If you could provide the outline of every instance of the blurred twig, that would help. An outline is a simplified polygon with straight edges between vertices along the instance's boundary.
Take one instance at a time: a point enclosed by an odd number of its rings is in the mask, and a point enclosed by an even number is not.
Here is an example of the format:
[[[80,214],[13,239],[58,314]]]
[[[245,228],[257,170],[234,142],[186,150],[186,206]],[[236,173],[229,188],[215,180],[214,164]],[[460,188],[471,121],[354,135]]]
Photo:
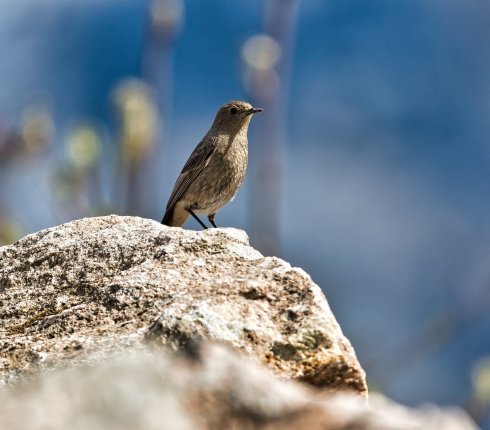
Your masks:
[[[182,0],[154,0],[150,2],[148,23],[142,62],[142,75],[144,80],[154,89],[156,102],[161,123],[163,126],[163,118],[166,116],[171,98],[172,82],[172,75],[173,49],[182,27],[184,11],[184,5]]]
[[[0,164],[5,164],[9,163],[12,159],[21,155],[25,152],[25,144],[22,137],[21,133],[11,129],[4,128],[0,128]]]
[[[152,157],[149,158],[145,167],[145,175],[144,180],[146,184],[160,183],[162,179],[161,174],[161,166],[163,161],[165,128],[166,122],[171,114],[170,109],[173,84],[173,51],[182,27],[184,18],[184,0],[150,0],[145,42],[142,61],[142,76],[145,82],[152,88],[156,109],[156,119],[154,140],[156,144],[152,147]],[[139,210],[141,216],[154,216],[154,206],[155,196],[149,192],[141,198]],[[154,190],[152,186],[146,186],[145,189]],[[159,212],[163,209],[159,206]]]
[[[22,114],[20,128],[8,127],[0,125],[0,164],[6,164],[17,158],[21,158],[34,157],[44,152],[50,148],[52,143],[54,131],[54,124],[50,111],[46,105],[39,103],[34,103],[26,106]]]
[[[152,91],[142,80],[131,79],[121,83],[115,93],[115,101],[119,122],[119,148],[120,152],[119,163],[116,173],[118,178],[116,182],[120,189],[124,189],[126,193],[126,213],[132,215],[140,215],[141,197],[144,192],[142,185],[142,177],[145,172],[145,163],[151,155],[155,141],[157,118],[156,108]]]
[[[53,191],[58,210],[62,212],[61,219],[67,219],[76,218],[82,216],[89,216],[98,215],[106,205],[102,196],[103,185],[100,177],[102,166],[102,135],[95,123],[88,121],[83,121],[70,129],[64,140],[64,156],[57,160],[54,168],[53,185]]]
[[[490,418],[490,356],[480,358],[473,367],[472,372],[472,377],[473,393],[466,406],[466,407],[470,414],[479,426],[483,427],[486,420]]]
[[[0,207],[0,246],[7,245],[12,243],[19,239],[22,235],[22,229],[20,225],[13,217],[9,215],[6,209]]]
[[[249,206],[249,219],[251,236],[255,246],[267,255],[280,255],[280,235],[284,165],[285,127],[285,114],[287,110],[291,64],[298,6],[298,0],[271,0],[265,2],[263,34],[254,36],[245,42],[242,53],[245,66],[244,79],[246,89],[256,105],[264,108],[264,113],[257,120],[257,132],[250,150],[251,154],[251,202]]]
[[[6,166],[18,162],[24,162],[31,163],[46,153],[51,149],[55,130],[54,122],[52,118],[51,112],[47,104],[39,102],[35,102],[29,104],[24,108],[20,119],[20,123],[17,127],[0,125],[0,167]],[[0,189],[0,245],[9,244],[20,238],[23,232],[23,227],[20,222],[11,211],[6,202],[2,201],[2,192],[3,186]],[[35,188],[39,184],[34,184]]]

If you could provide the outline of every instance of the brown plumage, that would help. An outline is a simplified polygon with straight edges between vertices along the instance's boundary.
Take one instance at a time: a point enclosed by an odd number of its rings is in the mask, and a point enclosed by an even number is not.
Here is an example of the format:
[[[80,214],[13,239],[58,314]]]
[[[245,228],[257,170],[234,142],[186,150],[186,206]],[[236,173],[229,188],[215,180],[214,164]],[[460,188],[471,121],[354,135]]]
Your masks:
[[[206,214],[211,224],[215,227],[214,216],[228,201],[232,200],[243,181],[248,161],[248,146],[247,133],[250,120],[253,114],[262,110],[242,101],[231,101],[222,106],[218,111],[211,127],[200,143],[196,147],[185,164],[175,184],[167,205],[165,214],[161,223],[170,226],[182,226],[191,214],[203,227],[207,228],[196,214]]]

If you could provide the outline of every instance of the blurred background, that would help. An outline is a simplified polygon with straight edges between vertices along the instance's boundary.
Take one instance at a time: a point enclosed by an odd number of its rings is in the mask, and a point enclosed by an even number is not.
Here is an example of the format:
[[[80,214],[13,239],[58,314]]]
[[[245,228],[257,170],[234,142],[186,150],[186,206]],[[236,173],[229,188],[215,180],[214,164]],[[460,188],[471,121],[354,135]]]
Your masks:
[[[208,129],[219,106],[230,99],[245,99],[266,110],[253,119],[250,129],[250,164],[246,182],[235,200],[217,215],[217,225],[247,229],[252,243],[265,254],[279,256],[306,270],[325,292],[343,330],[353,344],[368,376],[370,387],[409,405],[431,402],[462,405],[485,429],[490,429],[490,110],[490,3],[485,0],[253,0],[246,1],[119,0],[0,0],[0,244],[10,244],[23,235],[77,218],[111,213],[136,215],[160,220],[174,181],[193,148]],[[185,228],[198,229],[197,223],[190,218]]]

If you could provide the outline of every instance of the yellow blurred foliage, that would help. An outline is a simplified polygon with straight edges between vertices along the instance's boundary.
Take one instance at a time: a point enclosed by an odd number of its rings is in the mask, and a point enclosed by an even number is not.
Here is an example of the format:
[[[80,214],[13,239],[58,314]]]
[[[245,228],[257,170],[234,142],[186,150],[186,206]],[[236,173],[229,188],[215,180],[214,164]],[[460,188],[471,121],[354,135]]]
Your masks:
[[[120,142],[123,161],[131,165],[136,164],[148,157],[152,150],[156,136],[157,126],[157,109],[151,89],[140,80],[133,79],[122,82],[117,88],[115,94],[115,102],[120,122]]]

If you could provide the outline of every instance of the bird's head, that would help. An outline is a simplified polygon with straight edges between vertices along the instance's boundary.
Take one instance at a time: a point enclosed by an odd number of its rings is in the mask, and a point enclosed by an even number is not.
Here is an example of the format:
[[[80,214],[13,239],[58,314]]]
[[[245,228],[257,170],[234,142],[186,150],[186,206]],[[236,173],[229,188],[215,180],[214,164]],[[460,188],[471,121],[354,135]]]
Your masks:
[[[218,111],[214,120],[212,127],[213,128],[223,132],[237,133],[239,131],[243,128],[247,129],[248,125],[253,114],[263,111],[261,108],[255,108],[249,103],[242,101],[230,101],[222,106]]]

